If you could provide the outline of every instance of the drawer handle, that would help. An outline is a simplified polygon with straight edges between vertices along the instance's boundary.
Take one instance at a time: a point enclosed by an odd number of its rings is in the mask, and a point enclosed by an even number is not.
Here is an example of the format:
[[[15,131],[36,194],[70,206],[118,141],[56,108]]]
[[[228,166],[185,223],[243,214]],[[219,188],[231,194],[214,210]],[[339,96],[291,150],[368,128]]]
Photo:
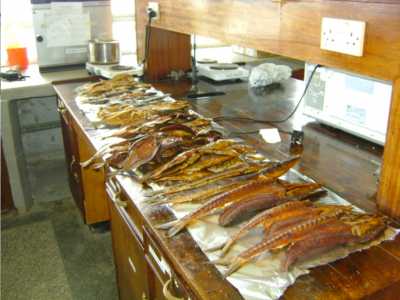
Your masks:
[[[72,172],[74,165],[76,162],[76,160],[74,156],[72,155],[71,163],[70,164],[70,168],[71,172]]]
[[[145,292],[142,293],[142,298],[140,299],[144,300],[148,300],[148,298]]]
[[[66,108],[62,108],[58,107],[57,110],[60,114],[62,119],[65,123],[65,124],[69,126],[69,122],[67,118],[67,115],[65,114],[66,112]]]
[[[115,184],[111,181],[109,181],[110,191],[111,195],[110,196],[111,199],[117,206],[126,208],[127,206],[127,202],[125,201],[120,200],[121,189],[120,188],[117,184]]]
[[[118,194],[114,194],[112,199],[114,203],[120,207],[122,207],[126,208],[127,206],[127,202],[125,201],[120,200],[119,196],[120,194],[120,192],[116,193]]]
[[[170,278],[164,283],[163,288],[163,294],[165,298],[165,299],[170,300],[183,300],[183,298],[179,298],[172,295],[168,288],[170,284],[172,281],[172,279]]]
[[[58,109],[65,109],[65,104],[61,101],[63,100],[58,99]]]
[[[131,258],[132,257],[128,257],[128,262],[130,266],[134,273],[138,272],[137,271],[137,270]]]
[[[127,201],[122,201],[119,197],[120,194],[121,196],[121,190],[116,191],[118,192],[112,192],[112,196],[111,198],[112,202],[113,202],[120,207],[127,207],[128,205],[129,204],[125,202]]]
[[[78,174],[76,173],[78,172],[73,172],[73,176],[75,180],[78,184],[80,183],[80,179]]]

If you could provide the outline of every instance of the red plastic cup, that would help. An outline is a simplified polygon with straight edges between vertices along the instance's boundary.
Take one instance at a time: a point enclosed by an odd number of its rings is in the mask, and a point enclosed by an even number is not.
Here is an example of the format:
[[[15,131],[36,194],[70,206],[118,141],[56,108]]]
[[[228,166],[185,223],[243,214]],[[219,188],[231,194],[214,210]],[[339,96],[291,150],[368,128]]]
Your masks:
[[[7,48],[7,50],[8,62],[9,66],[17,66],[21,70],[25,70],[28,66],[29,62],[28,64],[27,49],[24,47],[20,47],[16,48]]]

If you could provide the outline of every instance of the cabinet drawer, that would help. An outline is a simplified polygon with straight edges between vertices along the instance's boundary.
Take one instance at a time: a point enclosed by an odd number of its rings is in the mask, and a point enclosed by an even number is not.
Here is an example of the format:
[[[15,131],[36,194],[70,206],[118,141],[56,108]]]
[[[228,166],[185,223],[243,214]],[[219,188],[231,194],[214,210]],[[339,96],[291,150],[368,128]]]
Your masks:
[[[111,222],[112,239],[113,245],[114,259],[116,266],[117,279],[119,290],[120,300],[134,300],[148,299],[148,288],[146,272],[146,262],[144,258],[144,252],[141,242],[137,239],[136,235],[132,233],[121,214],[122,211],[120,207],[110,200]]]
[[[136,236],[140,241],[143,244],[143,222],[144,224],[143,218],[138,210],[132,201],[125,193],[122,189],[120,185],[116,180],[112,179],[108,179],[106,183],[106,191],[111,200],[120,208],[121,215],[131,230]]]
[[[151,299],[158,300],[176,300],[183,299],[181,300],[195,299],[184,285],[177,276],[151,236],[148,230],[144,227],[143,231],[144,233],[144,239],[146,252],[145,257],[149,270],[148,272],[150,277],[149,280],[150,293]]]

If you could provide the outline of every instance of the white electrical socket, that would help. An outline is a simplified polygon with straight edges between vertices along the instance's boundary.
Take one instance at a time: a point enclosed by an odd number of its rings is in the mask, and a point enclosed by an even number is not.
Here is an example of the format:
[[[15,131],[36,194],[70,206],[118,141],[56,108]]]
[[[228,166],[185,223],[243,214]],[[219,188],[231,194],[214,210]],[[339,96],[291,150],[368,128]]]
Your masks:
[[[366,23],[362,21],[349,20],[332,18],[327,18],[322,18],[321,33],[321,41],[320,45],[321,49],[333,51],[356,56],[362,56],[363,54],[364,42]]]
[[[157,2],[148,2],[147,8],[152,10],[155,11],[156,15],[153,19],[154,20],[155,20],[159,19],[160,15],[159,8],[159,3]]]

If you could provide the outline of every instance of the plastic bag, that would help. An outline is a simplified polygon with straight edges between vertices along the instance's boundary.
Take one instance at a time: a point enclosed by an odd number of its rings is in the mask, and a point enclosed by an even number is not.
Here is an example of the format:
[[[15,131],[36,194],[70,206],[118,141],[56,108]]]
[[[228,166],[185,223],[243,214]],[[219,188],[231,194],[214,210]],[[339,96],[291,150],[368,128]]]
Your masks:
[[[260,87],[267,86],[273,83],[278,83],[288,79],[291,77],[292,71],[290,67],[283,65],[277,65],[270,63],[264,63],[252,69],[249,77],[249,81],[250,87]]]

